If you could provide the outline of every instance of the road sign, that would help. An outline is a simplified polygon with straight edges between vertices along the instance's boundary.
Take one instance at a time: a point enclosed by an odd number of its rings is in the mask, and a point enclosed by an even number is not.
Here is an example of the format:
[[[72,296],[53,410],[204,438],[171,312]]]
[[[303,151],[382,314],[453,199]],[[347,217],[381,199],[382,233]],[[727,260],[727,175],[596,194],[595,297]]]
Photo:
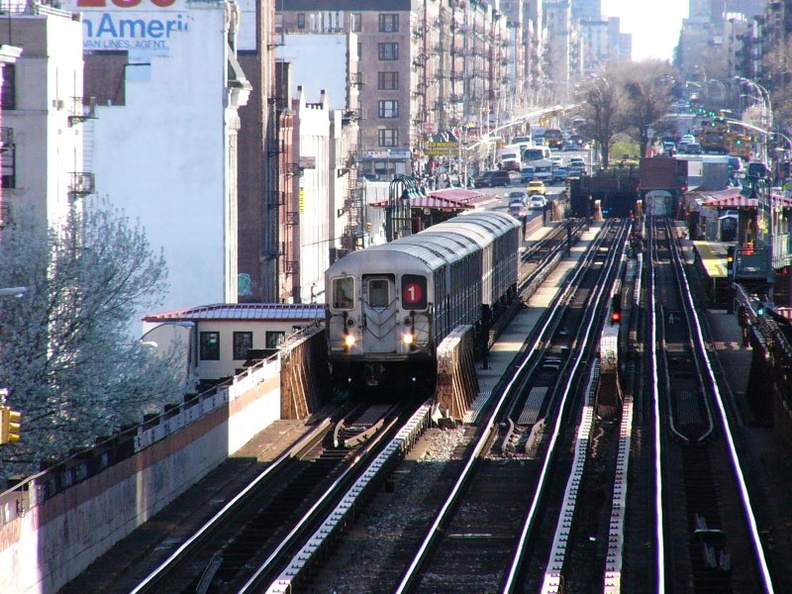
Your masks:
[[[426,154],[430,156],[442,156],[459,154],[459,143],[455,142],[429,142],[425,151]]]

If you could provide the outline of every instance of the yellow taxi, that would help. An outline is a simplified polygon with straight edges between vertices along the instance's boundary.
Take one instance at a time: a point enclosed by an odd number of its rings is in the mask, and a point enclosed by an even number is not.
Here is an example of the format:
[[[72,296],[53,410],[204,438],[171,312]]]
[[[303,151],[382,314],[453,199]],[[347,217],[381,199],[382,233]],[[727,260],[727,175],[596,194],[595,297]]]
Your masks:
[[[526,191],[530,197],[531,196],[537,194],[541,195],[545,195],[546,191],[545,184],[540,180],[531,180],[526,187]]]

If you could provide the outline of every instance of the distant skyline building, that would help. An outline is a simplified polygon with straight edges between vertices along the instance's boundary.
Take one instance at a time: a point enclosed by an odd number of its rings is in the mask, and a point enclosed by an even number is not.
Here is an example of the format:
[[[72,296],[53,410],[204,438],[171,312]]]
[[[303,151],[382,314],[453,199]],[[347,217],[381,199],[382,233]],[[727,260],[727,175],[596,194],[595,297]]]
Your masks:
[[[573,20],[580,20],[584,19],[591,20],[599,20],[601,17],[601,0],[571,0],[571,11]]]

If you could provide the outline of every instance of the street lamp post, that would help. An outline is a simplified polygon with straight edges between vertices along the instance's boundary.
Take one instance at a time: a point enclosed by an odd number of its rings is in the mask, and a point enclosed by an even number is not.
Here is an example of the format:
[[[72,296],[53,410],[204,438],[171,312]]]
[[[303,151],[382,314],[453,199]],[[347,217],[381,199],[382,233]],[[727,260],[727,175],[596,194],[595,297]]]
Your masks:
[[[0,288],[0,296],[5,296],[20,297],[28,292],[28,288],[23,286],[18,287]]]
[[[736,76],[735,79],[751,87],[754,91],[758,93],[762,103],[762,116],[761,114],[762,125],[768,130],[772,129],[774,124],[772,104],[769,91],[761,84],[751,79],[745,78],[740,76]]]

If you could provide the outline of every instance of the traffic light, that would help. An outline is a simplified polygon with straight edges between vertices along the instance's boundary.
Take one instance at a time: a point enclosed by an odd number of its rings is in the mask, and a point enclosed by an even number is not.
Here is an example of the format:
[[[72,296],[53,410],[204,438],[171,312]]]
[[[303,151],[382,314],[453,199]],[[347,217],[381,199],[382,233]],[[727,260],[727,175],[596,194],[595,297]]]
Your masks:
[[[726,259],[727,267],[727,276],[732,277],[734,270],[734,260],[735,246],[727,246],[727,255]]]
[[[0,444],[13,443],[20,441],[21,435],[21,422],[22,416],[20,412],[12,410],[7,406],[0,406]]]
[[[756,312],[758,317],[759,316],[764,316],[766,312],[764,303],[760,303],[757,308]]]

